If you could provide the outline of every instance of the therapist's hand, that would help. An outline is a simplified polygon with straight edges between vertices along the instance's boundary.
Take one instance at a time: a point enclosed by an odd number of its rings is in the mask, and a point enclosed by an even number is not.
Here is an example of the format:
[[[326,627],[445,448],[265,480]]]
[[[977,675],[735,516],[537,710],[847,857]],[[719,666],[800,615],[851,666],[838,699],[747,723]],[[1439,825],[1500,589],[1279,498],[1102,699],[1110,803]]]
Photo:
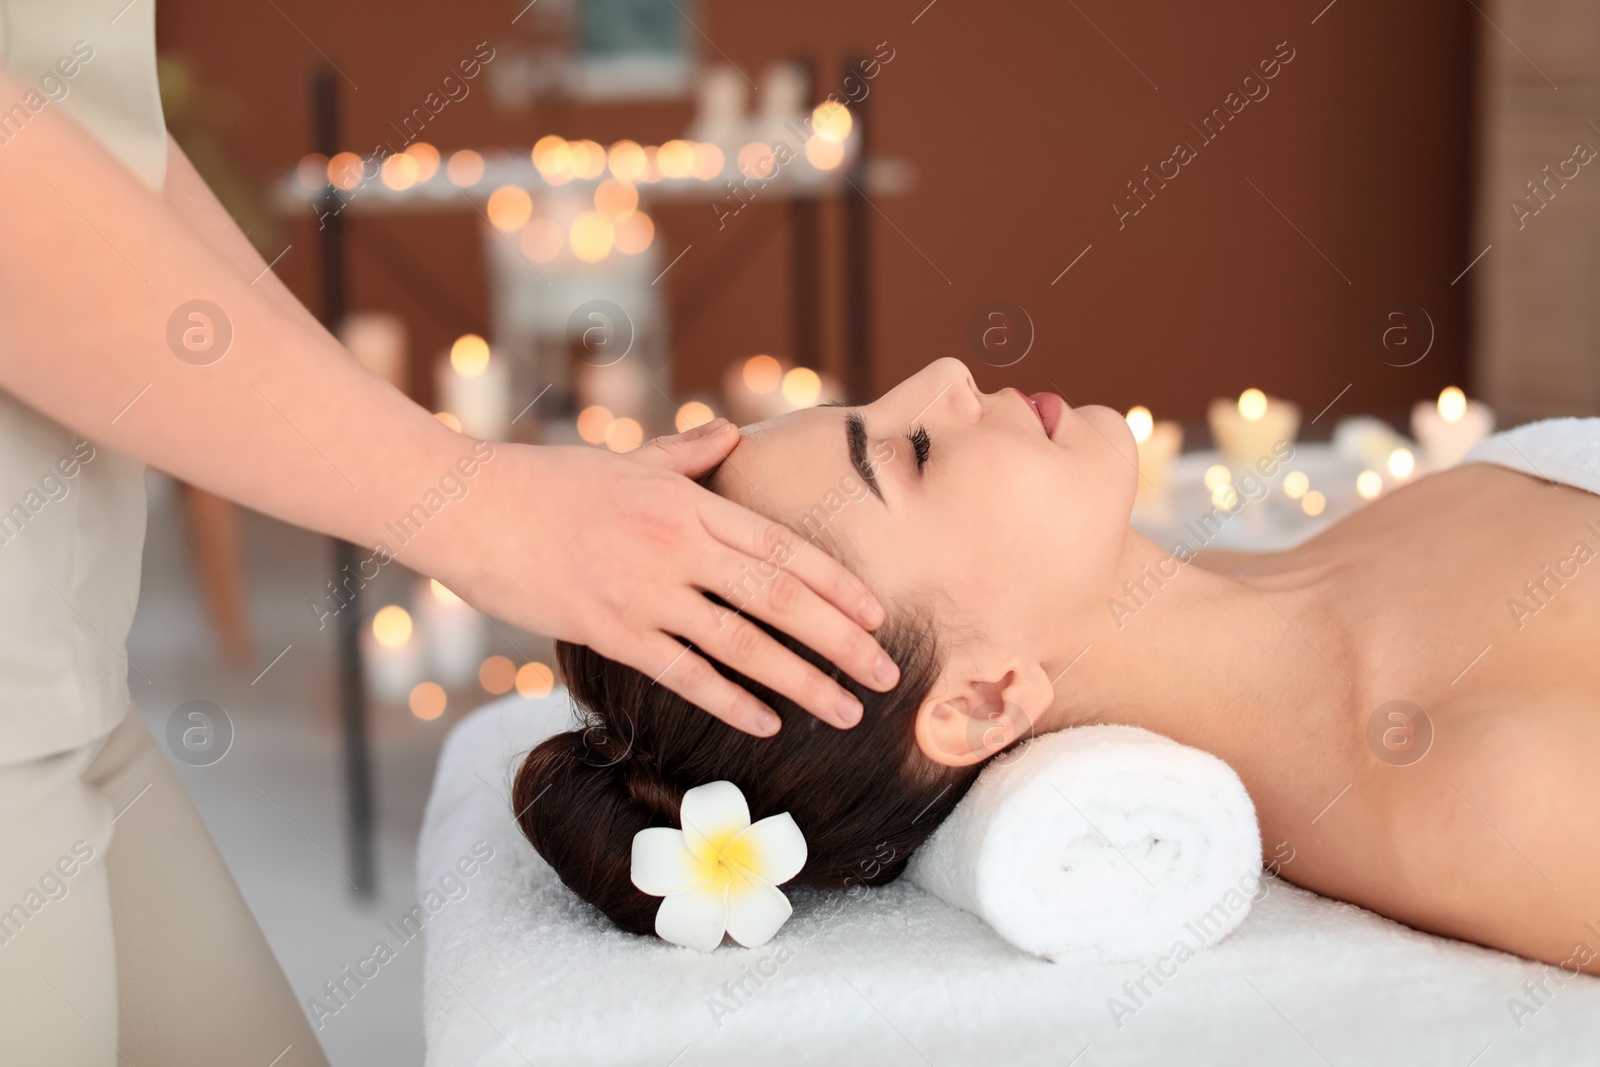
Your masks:
[[[760,736],[776,732],[780,720],[765,704],[717,672],[697,649],[802,706],[827,723],[846,728],[860,721],[862,705],[842,687],[741,616],[706,599],[701,590],[722,594],[731,604],[800,640],[868,688],[887,691],[898,679],[898,670],[867,631],[883,622],[883,610],[861,582],[837,561],[790,530],[692,482],[720,462],[739,440],[736,427],[720,420],[680,435],[658,439],[625,456],[582,447],[539,447],[497,444],[444,542],[457,559],[441,565],[442,576],[476,607],[528,629],[586,645],[609,658],[633,667],[734,727]],[[723,591],[746,576],[773,576],[743,605]]]

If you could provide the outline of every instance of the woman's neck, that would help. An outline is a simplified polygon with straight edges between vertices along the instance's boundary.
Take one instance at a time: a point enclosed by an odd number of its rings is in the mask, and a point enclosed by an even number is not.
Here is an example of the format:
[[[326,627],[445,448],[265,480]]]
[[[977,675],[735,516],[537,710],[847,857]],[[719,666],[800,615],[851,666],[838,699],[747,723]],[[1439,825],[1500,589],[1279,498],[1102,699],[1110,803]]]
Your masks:
[[[1087,723],[1123,723],[1142,727],[1220,756],[1248,780],[1269,763],[1287,734],[1302,736],[1332,723],[1354,698],[1358,655],[1354,633],[1336,609],[1338,598],[1327,566],[1313,563],[1299,550],[1251,556],[1243,568],[1190,555],[1180,558],[1130,529],[1119,564],[1105,589],[1103,608],[1064,622],[1058,657],[1043,664],[1054,679],[1055,703],[1036,727],[1039,733]]]

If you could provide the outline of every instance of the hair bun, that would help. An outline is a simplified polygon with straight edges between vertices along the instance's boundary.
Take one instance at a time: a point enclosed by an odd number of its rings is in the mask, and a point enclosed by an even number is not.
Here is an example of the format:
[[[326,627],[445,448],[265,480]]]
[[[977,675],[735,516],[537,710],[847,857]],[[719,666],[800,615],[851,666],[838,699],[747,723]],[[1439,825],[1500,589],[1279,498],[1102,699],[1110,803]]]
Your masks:
[[[512,789],[513,809],[523,833],[566,885],[608,914],[620,926],[642,934],[652,931],[656,900],[641,893],[631,882],[632,837],[649,826],[676,825],[682,792],[667,782],[650,754],[596,724],[587,728],[555,734],[536,746],[521,764]]]
[[[634,801],[654,813],[676,821],[683,791],[673,788],[663,777],[659,766],[649,751],[636,743],[633,737],[623,738],[612,732],[605,723],[593,722],[578,732],[580,759],[589,766],[598,769],[614,769],[620,773],[629,795]]]

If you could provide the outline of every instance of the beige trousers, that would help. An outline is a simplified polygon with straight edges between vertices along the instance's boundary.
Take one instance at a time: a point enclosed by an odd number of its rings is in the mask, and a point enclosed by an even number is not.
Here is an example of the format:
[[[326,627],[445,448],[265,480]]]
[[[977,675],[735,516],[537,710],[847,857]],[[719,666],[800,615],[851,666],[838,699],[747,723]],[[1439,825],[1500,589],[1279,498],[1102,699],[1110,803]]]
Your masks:
[[[275,958],[205,827],[136,709],[131,709],[110,735],[86,746],[0,770],[0,1064],[105,1067],[127,1062],[142,1067],[211,1067],[222,1063],[267,1067],[326,1067],[326,1060]]]

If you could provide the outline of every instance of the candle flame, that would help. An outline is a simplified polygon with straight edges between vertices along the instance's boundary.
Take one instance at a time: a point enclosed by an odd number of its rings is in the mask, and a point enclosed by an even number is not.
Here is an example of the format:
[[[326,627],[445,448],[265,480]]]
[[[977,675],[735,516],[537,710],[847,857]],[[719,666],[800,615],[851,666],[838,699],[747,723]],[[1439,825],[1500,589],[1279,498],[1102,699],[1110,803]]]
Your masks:
[[[1462,419],[1466,410],[1466,399],[1462,390],[1455,386],[1451,386],[1444,389],[1439,396],[1437,404],[1439,414],[1446,422],[1455,423]]]
[[[1125,418],[1137,442],[1143,442],[1149,439],[1153,431],[1153,416],[1149,409],[1140,405],[1129,410]]]
[[[410,615],[404,608],[397,605],[389,605],[380,609],[373,618],[372,629],[375,637],[379,644],[387,648],[397,648],[406,644],[412,635],[413,625]]]
[[[484,373],[489,362],[490,350],[486,341],[480,335],[468,333],[461,336],[452,345],[450,355],[451,364],[457,373],[464,377],[477,377]]]
[[[1249,421],[1258,421],[1263,417],[1267,409],[1268,403],[1266,395],[1259,389],[1251,388],[1244,391],[1239,397],[1238,408],[1242,417]]]

